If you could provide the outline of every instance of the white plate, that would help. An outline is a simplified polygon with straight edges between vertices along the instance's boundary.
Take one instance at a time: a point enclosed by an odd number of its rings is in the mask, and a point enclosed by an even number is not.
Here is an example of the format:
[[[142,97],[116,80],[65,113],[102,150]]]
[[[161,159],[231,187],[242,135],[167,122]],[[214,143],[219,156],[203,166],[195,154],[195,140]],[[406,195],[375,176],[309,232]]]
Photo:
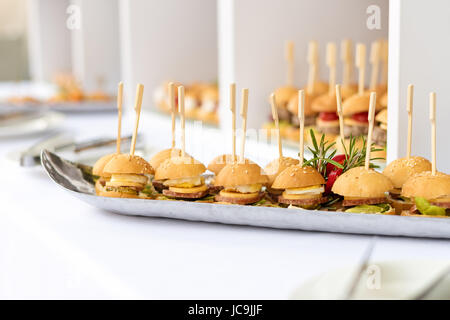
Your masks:
[[[48,131],[53,130],[60,126],[65,117],[62,114],[54,112],[47,112],[37,117],[31,118],[20,122],[16,121],[10,124],[0,125],[0,138],[6,138],[33,134],[42,133]]]

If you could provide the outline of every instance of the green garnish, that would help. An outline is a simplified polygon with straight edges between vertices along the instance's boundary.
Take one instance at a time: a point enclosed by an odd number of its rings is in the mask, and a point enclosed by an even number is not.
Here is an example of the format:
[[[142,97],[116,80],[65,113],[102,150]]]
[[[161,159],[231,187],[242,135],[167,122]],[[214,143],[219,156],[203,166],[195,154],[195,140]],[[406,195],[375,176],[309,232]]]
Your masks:
[[[388,204],[378,204],[376,205],[359,205],[345,210],[345,212],[354,213],[384,213],[389,211],[393,208]]]
[[[415,202],[416,206],[420,213],[424,215],[441,216],[445,216],[446,214],[446,209],[444,208],[433,205],[430,204],[425,198],[421,197],[415,197]]]
[[[353,137],[351,134],[350,139],[348,151],[344,142],[343,145],[346,157],[345,161],[344,159],[343,172],[344,172],[352,168],[364,166],[366,155],[366,140],[364,136]],[[370,158],[370,168],[378,168],[379,166],[373,164],[371,161],[378,160],[385,160],[385,158],[379,157]],[[372,142],[371,148],[371,152],[383,151],[385,149],[376,148]],[[361,149],[356,147],[357,139],[362,139],[363,145]]]

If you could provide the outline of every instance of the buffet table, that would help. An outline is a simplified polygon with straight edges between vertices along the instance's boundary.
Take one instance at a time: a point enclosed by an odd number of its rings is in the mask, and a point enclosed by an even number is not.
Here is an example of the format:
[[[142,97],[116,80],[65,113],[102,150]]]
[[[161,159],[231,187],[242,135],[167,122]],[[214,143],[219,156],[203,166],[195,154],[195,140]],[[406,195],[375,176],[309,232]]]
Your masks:
[[[93,208],[66,193],[49,179],[41,168],[22,168],[5,158],[11,150],[20,150],[43,137],[35,137],[1,140],[0,156],[3,172],[0,187],[2,206],[0,213],[0,298],[76,298],[221,299],[288,299],[295,289],[313,276],[337,267],[353,266],[358,263],[372,237],[368,236],[279,230],[137,217],[122,216]],[[372,261],[420,259],[450,260],[450,248],[448,240],[413,239],[409,238],[377,237]],[[69,115],[64,124],[66,130],[74,131],[79,138],[85,138],[109,135],[116,122],[116,114],[85,115]]]

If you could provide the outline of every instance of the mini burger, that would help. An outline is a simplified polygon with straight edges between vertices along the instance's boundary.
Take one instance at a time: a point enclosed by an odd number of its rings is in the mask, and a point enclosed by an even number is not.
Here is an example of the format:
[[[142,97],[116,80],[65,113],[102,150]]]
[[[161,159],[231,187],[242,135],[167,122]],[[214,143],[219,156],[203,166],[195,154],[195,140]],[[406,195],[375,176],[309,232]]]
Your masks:
[[[208,164],[207,169],[210,171],[214,173],[215,177],[217,177],[222,169],[228,164],[233,163],[237,161],[238,157],[236,155],[233,160],[233,155],[229,154],[224,154],[216,157]],[[210,181],[210,194],[217,194],[223,188],[220,186],[214,186],[215,178]]]
[[[383,109],[376,115],[375,120],[377,125],[374,127],[373,132],[372,138],[374,143],[381,146],[386,146],[387,138],[387,109]]]
[[[345,137],[367,135],[369,125],[368,120],[368,115],[370,99],[370,94],[371,93],[367,92],[361,95],[354,95],[345,100],[343,104],[344,128],[344,133]],[[376,111],[380,110],[380,106],[377,101],[376,107]]]
[[[323,177],[317,170],[312,167],[308,166],[303,167],[298,164],[289,167],[282,171],[275,179],[272,185],[272,189],[282,190],[281,194],[278,198],[279,203],[297,206],[307,209],[314,209],[319,205],[328,201],[327,197],[323,196],[325,181]]]
[[[217,113],[219,101],[219,92],[218,87],[214,85],[215,86],[209,86],[204,89],[201,94],[201,104],[198,113],[198,118],[206,122],[217,124],[218,122],[218,117]]]
[[[380,102],[379,102],[382,107],[387,108],[388,100],[388,96],[387,92],[383,94],[380,99]]]
[[[173,157],[166,160],[157,168],[155,175],[155,179],[162,182],[167,188],[162,191],[165,196],[175,199],[192,200],[200,199],[206,196],[209,192],[208,188],[202,175],[206,169],[203,164],[191,157],[186,155],[186,156]]]
[[[100,195],[100,193],[104,192],[104,188],[106,184],[110,179],[111,175],[104,172],[104,168],[107,163],[115,156],[118,155],[115,153],[113,154],[109,154],[102,157],[95,163],[92,172],[93,175],[98,177],[95,184],[95,190],[97,195]]]
[[[408,199],[415,204],[407,211],[403,211],[401,215],[439,216],[442,217],[446,216],[446,217],[450,216],[450,176],[446,174],[438,172],[434,175],[429,171],[425,171],[411,177],[403,184],[401,196]]]
[[[148,198],[148,194],[143,192],[146,187],[149,180],[148,176],[154,173],[152,166],[142,158],[138,156],[134,156],[127,154],[117,154],[105,165],[103,171],[105,175],[110,175],[110,180],[105,182],[105,187],[99,195],[107,197],[132,198]]]
[[[388,164],[382,173],[389,178],[393,184],[393,189],[389,190],[389,199],[398,214],[405,210],[409,210],[413,204],[410,199],[402,197],[401,194],[402,188],[406,181],[417,174],[427,171],[431,171],[432,167],[431,163],[425,158],[417,156],[408,157],[397,159]]]
[[[276,97],[276,102],[277,110],[279,118],[280,121],[284,121],[290,123],[291,121],[291,114],[289,110],[288,109],[288,104],[291,98],[297,95],[298,89],[294,87],[289,86],[286,86],[276,89],[274,93]]]
[[[311,95],[305,92],[305,96],[304,115],[305,115],[304,124],[306,126],[311,126],[315,125],[316,120],[317,112],[312,109],[312,101],[318,96],[315,94]],[[298,91],[289,101],[287,108],[291,115],[291,122],[295,127],[299,128],[298,109]],[[277,98],[278,101],[278,95]]]
[[[220,171],[215,181],[215,186],[219,186],[224,188],[215,197],[215,201],[222,203],[246,205],[255,203],[263,199],[264,195],[261,188],[268,182],[268,178],[263,171],[261,167],[249,160],[243,160],[245,161],[228,164]]]
[[[162,85],[158,86],[154,92],[153,97],[155,103],[160,109],[164,111],[169,112],[171,111],[169,105],[169,81],[165,81]],[[175,87],[175,91],[174,89],[175,97],[175,104],[177,104],[177,89],[181,84],[176,82],[174,83]]]
[[[266,185],[266,190],[271,198],[276,202],[278,202],[278,197],[284,192],[280,189],[276,189],[272,188],[274,182],[278,175],[286,169],[294,165],[299,165],[299,160],[293,158],[287,157],[281,157],[274,160],[267,165],[264,169],[265,172],[268,177],[268,182]]]
[[[177,157],[181,156],[182,152],[180,149],[174,148],[169,148],[171,149],[166,149],[161,151],[157,153],[151,158],[149,162],[152,167],[156,169],[166,160],[173,157]],[[162,192],[163,189],[167,189],[169,187],[165,186],[164,187],[163,181],[158,181],[160,180],[153,179],[152,183],[154,187],[158,192]]]
[[[332,192],[344,197],[342,205],[347,208],[344,212],[359,213],[370,213],[391,214],[395,214],[395,210],[390,205],[386,196],[386,192],[393,189],[393,185],[389,178],[378,172],[372,169],[366,169],[363,167],[357,167],[350,169],[338,177],[332,188]]]

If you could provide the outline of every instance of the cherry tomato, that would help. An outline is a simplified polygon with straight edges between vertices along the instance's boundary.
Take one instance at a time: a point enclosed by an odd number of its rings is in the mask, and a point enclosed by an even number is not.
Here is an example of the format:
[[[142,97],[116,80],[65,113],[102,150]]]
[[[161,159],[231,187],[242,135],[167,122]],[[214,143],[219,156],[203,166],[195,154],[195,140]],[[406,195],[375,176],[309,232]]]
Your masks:
[[[325,186],[325,193],[329,194],[330,193],[333,186],[338,177],[342,174],[342,169],[338,168],[337,168],[333,170],[328,174],[328,179]]]
[[[343,164],[345,160],[345,156],[344,154],[340,154],[335,156],[331,159],[334,160],[336,162],[340,163],[338,164]],[[333,170],[337,170],[337,169],[341,170],[334,165],[330,163],[327,163],[326,168],[326,172],[327,174],[332,172]]]
[[[334,112],[320,112],[319,117],[321,120],[326,121],[334,121],[339,119],[338,115]]]
[[[362,112],[354,114],[353,113],[352,119],[359,122],[368,122],[368,112]]]

